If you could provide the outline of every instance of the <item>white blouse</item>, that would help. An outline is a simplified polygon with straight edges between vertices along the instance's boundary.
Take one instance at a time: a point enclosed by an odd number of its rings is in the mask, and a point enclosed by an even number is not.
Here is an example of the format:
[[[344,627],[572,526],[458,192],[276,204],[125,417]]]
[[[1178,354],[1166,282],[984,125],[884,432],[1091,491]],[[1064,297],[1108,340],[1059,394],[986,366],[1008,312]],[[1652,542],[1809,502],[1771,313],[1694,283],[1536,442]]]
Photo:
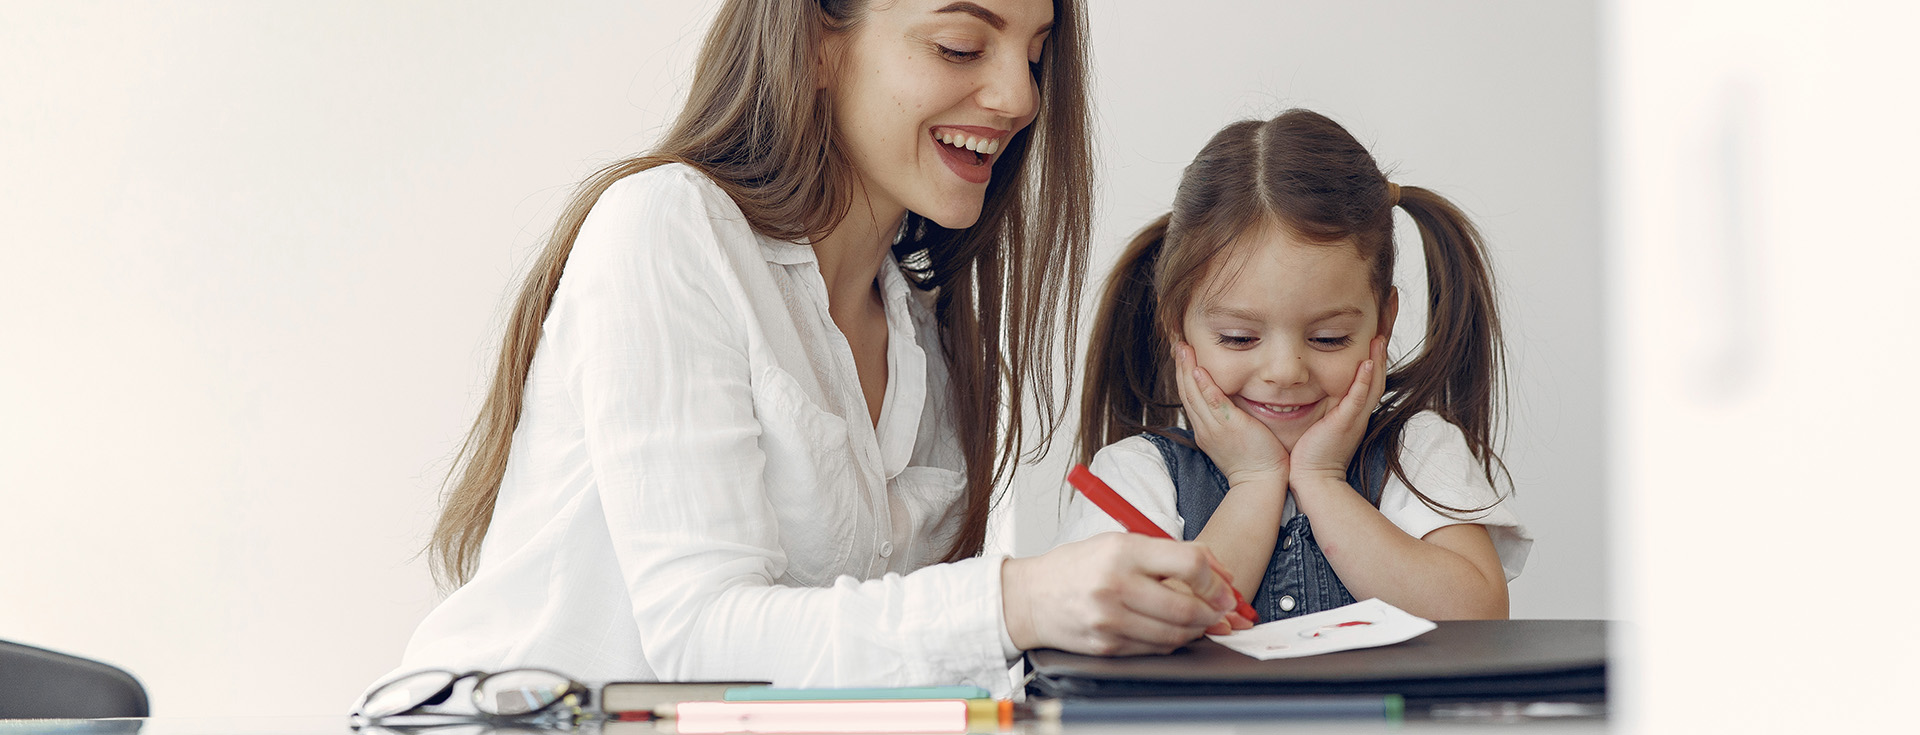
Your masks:
[[[758,236],[723,190],[691,167],[668,164],[617,181],[594,205],[575,242],[537,348],[510,457],[476,575],[424,618],[394,675],[428,667],[486,671],[526,665],[553,669],[583,681],[760,679],[791,687],[974,684],[1004,695],[1010,689],[997,557],[935,565],[957,534],[962,511],[963,467],[930,300],[909,286],[891,258],[880,275],[888,332],[888,382],[877,432],[871,422],[849,345],[829,317],[827,295],[812,247]]]
[[[1522,572],[1534,541],[1515,513],[1488,482],[1459,428],[1432,412],[1420,412],[1409,419],[1402,432],[1401,464],[1416,486],[1430,498],[1455,508],[1492,508],[1457,519],[1432,509],[1419,499],[1397,475],[1390,474],[1382,490],[1379,508],[1385,517],[1410,536],[1418,539],[1439,528],[1462,523],[1482,524],[1489,532],[1509,582]],[[1146,436],[1134,436],[1100,449],[1088,468],[1170,535],[1181,539],[1185,521],[1177,511],[1175,488],[1163,456]],[[1123,528],[1076,491],[1064,515],[1056,537],[1055,546]],[[1283,522],[1297,514],[1292,493],[1288,493],[1283,510]]]

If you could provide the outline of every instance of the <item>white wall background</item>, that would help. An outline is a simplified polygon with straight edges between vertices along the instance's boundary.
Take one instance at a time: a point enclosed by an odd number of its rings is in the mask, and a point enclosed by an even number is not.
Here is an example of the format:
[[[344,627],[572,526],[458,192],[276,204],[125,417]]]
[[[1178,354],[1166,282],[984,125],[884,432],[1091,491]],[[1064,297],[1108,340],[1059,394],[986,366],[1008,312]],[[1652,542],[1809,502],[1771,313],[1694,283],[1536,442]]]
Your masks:
[[[436,599],[418,551],[433,517],[438,480],[478,401],[507,289],[572,184],[600,164],[645,148],[671,113],[713,3],[300,2],[84,4],[8,1],[0,16],[0,636],[108,660],[143,679],[159,716],[341,713],[364,684],[393,665],[411,628]],[[1097,261],[1103,270],[1129,232],[1167,207],[1180,166],[1226,121],[1307,105],[1343,121],[1407,182],[1453,195],[1485,228],[1504,284],[1514,398],[1507,456],[1539,545],[1513,592],[1517,616],[1605,617],[1596,26],[1590,2],[1201,2],[1095,1],[1092,13],[1103,162]],[[1050,536],[1063,451],[1020,481],[1009,547],[1036,552]]]

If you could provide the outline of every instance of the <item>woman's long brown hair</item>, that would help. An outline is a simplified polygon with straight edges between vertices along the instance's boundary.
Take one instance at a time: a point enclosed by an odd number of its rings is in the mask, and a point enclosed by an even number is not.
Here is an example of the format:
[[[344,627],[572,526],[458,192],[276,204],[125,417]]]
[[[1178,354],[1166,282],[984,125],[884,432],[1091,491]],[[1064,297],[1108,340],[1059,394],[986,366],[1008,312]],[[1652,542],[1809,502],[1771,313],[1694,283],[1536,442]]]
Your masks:
[[[1196,293],[1243,236],[1273,222],[1308,243],[1353,247],[1369,265],[1370,286],[1383,307],[1392,289],[1395,256],[1392,187],[1368,151],[1341,126],[1316,112],[1294,109],[1267,121],[1243,121],[1228,126],[1211,139],[1183,174],[1171,212],[1143,228],[1127,246],[1105,288],[1097,310],[1089,349],[1077,455],[1085,463],[1105,445],[1143,432],[1161,433],[1180,422],[1181,407],[1171,375],[1170,339],[1177,334]],[[1481,236],[1462,211],[1437,193],[1419,187],[1399,186],[1397,204],[1419,227],[1427,266],[1428,316],[1418,354],[1388,373],[1382,405],[1372,414],[1358,456],[1385,450],[1389,468],[1428,506],[1449,514],[1474,513],[1486,508],[1456,508],[1437,502],[1414,487],[1400,461],[1401,436],[1409,418],[1431,410],[1460,428],[1490,484],[1506,472],[1494,445],[1504,374],[1504,357],[1492,277]]]
[[[455,460],[428,552],[437,579],[455,588],[472,578],[495,506],[536,345],[569,253],[587,214],[610,185],[624,177],[667,163],[684,163],[702,171],[730,195],[757,231],[778,239],[818,238],[834,230],[849,209],[849,165],[834,142],[833,111],[815,81],[816,58],[827,34],[852,31],[866,11],[867,0],[728,0],[719,11],[698,57],[687,105],[652,152],[605,167],[581,183],[521,285],[508,318],[490,390]],[[1013,471],[1028,435],[1023,420],[1028,400],[1037,402],[1041,448],[1065,417],[1054,401],[1055,369],[1070,383],[1073,365],[1054,350],[1061,335],[1076,333],[1075,314],[1090,236],[1092,155],[1085,92],[1085,21],[1076,0],[1054,0],[1054,26],[1034,75],[1041,91],[1039,112],[1031,126],[1011,141],[996,164],[979,221],[971,228],[950,231],[910,212],[894,252],[915,287],[933,292],[965,466],[967,491],[960,533],[944,558],[950,562],[980,553],[996,486]]]

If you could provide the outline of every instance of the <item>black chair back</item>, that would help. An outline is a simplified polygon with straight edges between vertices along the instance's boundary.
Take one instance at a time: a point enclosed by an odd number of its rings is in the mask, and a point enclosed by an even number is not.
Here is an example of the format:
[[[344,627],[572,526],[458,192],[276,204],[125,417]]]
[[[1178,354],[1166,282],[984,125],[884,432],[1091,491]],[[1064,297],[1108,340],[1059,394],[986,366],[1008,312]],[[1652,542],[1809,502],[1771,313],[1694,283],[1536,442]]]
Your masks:
[[[145,717],[149,715],[149,704],[144,688],[135,678],[121,669],[99,662],[11,642],[0,640],[0,719]]]

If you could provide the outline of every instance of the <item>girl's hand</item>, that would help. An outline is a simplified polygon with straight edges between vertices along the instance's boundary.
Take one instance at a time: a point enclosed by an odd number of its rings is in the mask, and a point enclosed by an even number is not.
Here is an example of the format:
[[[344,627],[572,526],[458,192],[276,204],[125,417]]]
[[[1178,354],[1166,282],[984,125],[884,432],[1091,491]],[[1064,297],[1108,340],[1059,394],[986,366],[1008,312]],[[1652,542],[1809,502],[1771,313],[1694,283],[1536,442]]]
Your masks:
[[[1197,365],[1192,347],[1182,340],[1175,343],[1176,383],[1188,420],[1200,448],[1220,469],[1232,487],[1242,487],[1257,483],[1284,490],[1289,476],[1289,456],[1285,448],[1267,427],[1235,405],[1213,382],[1205,370]]]
[[[1370,344],[1370,358],[1362,363],[1348,392],[1332,410],[1308,428],[1294,446],[1290,479],[1293,486],[1300,487],[1312,481],[1331,480],[1346,482],[1348,466],[1364,435],[1370,415],[1384,393],[1385,371],[1379,367],[1385,364],[1386,337],[1376,336]]]
[[[1008,559],[1002,566],[1002,605],[1009,636],[1019,649],[1054,648],[1084,654],[1108,656],[1168,653],[1210,631],[1225,632],[1221,625],[1232,626],[1229,614],[1236,606],[1229,582],[1217,572],[1218,562],[1203,545],[1122,533],[1107,533],[1056,548],[1040,556]]]

